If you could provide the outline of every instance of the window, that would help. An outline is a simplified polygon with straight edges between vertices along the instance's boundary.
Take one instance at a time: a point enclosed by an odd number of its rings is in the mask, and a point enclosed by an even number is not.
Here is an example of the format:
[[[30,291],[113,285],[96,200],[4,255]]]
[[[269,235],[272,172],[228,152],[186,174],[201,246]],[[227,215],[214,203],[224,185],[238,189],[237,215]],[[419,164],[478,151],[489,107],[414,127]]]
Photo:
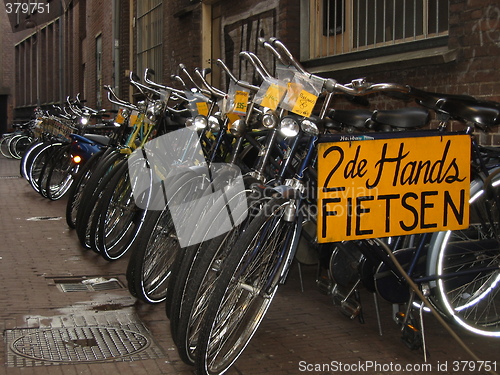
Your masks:
[[[430,39],[448,35],[448,0],[302,0],[302,9],[310,16],[303,20],[309,24],[308,51],[303,50],[302,57],[306,60],[341,55],[348,53]]]
[[[162,62],[163,20],[162,0],[143,0],[137,2],[137,20],[136,24],[137,30],[137,74],[142,77],[145,69],[148,68],[152,69],[156,72],[156,76],[160,81],[162,72]]]

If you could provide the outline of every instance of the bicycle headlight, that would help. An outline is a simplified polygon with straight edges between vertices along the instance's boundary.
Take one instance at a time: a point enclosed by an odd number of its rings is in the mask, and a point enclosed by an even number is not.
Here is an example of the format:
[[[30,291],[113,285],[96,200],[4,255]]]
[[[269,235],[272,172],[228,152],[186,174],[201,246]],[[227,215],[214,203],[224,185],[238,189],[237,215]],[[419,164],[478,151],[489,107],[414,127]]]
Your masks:
[[[316,124],[312,121],[308,119],[304,119],[301,123],[301,128],[306,134],[310,135],[315,136],[319,135],[319,130]]]
[[[80,122],[83,125],[87,125],[89,121],[89,116],[85,115],[81,117]]]
[[[208,120],[208,124],[212,132],[219,132],[221,128],[220,120],[218,117],[214,116],[209,116]]]
[[[200,115],[196,115],[193,121],[193,125],[194,125],[196,130],[201,130],[206,128],[208,124],[208,120],[206,116]]]
[[[298,123],[294,118],[290,117],[285,117],[281,120],[280,124],[280,128],[279,128],[282,134],[286,137],[292,137],[296,136],[299,132],[300,127]]]
[[[194,123],[194,119],[191,117],[187,118],[186,118],[185,122],[185,126],[187,127],[191,127]]]
[[[137,104],[137,106],[140,112],[144,113],[146,112],[147,106],[145,101],[139,101]]]
[[[234,137],[239,137],[243,136],[245,130],[246,124],[245,126],[245,121],[242,119],[238,119],[232,123],[229,128],[229,129],[231,133]]]
[[[149,120],[153,121],[157,120],[156,119],[161,113],[163,109],[163,103],[159,101],[155,101],[157,102],[150,103],[148,106],[146,114]]]
[[[262,122],[263,126],[270,129],[276,127],[277,121],[277,120],[276,116],[270,112],[263,115]]]

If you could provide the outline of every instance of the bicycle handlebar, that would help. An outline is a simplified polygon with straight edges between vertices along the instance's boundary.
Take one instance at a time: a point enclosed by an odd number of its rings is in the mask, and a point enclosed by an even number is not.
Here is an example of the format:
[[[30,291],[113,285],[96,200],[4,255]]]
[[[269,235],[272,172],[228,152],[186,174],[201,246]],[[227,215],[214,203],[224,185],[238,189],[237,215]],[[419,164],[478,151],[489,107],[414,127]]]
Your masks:
[[[300,63],[296,60],[292,54],[282,42],[277,38],[269,38],[269,42],[273,45],[272,46],[279,48],[279,49],[286,57],[293,66],[300,72],[307,75],[310,75],[310,73],[306,71]]]
[[[272,45],[272,44],[267,41],[263,38],[259,38],[259,42],[263,47],[271,52],[275,57],[278,60],[284,65],[288,65],[287,63],[278,51]]]
[[[183,73],[187,76],[189,80],[194,86],[197,89],[202,93],[205,95],[210,95],[211,93],[207,90],[200,87],[194,80],[188,71],[185,65],[181,63],[180,65],[179,63],[179,67]]]
[[[183,79],[178,75],[173,74],[170,76],[172,80],[175,80],[181,83],[181,84],[184,88],[185,90],[189,90]]]
[[[220,90],[209,84],[203,75],[199,68],[195,68],[194,72],[196,73],[201,80],[205,87],[209,90],[211,95],[215,97],[222,98],[226,97],[226,93],[225,93]]]
[[[246,51],[241,51],[239,54],[240,58],[243,58],[247,60],[254,68],[256,72],[260,75],[263,80],[265,80],[271,77],[271,75],[261,67],[260,63],[248,52]]]
[[[184,99],[186,99],[183,92],[174,88],[164,85],[155,82],[150,79],[149,78],[149,74],[150,74],[154,75],[154,71],[150,68],[146,68],[145,70],[144,77],[144,81],[149,85],[157,88],[163,90],[165,90],[176,95],[178,97]]]
[[[216,62],[218,66],[222,68],[230,78],[232,80],[238,85],[242,87],[255,92],[259,90],[259,86],[255,86],[247,82],[237,79],[234,75],[226,65],[220,58]]]
[[[130,73],[130,77],[131,84],[132,84],[140,90],[142,94],[147,95],[144,91],[144,90],[148,91],[153,94],[157,95],[161,97],[161,93],[157,90],[154,89],[139,82],[139,78],[135,73],[131,72]]]
[[[108,92],[108,100],[113,103],[131,110],[138,110],[138,108],[132,104],[125,101],[117,97],[113,89],[109,85],[105,85],[103,86]],[[112,95],[114,99],[111,97]]]

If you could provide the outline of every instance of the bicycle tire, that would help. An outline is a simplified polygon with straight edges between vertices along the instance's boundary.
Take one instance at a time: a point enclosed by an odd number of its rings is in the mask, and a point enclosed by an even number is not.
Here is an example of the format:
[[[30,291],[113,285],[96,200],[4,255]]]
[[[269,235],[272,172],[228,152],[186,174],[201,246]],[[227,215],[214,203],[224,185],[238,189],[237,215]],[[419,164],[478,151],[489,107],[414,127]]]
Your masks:
[[[9,149],[13,157],[13,158],[18,160],[21,159],[24,153],[32,142],[33,140],[34,139],[30,136],[25,134],[23,134],[11,141],[9,145]]]
[[[491,180],[490,192],[480,179],[472,182],[470,192],[470,226],[464,230],[446,231],[435,233],[432,238],[429,252],[428,273],[437,277],[431,284],[432,292],[431,299],[451,322],[475,334],[479,335],[500,337],[500,315],[497,310],[500,303],[500,242],[499,238],[500,212],[500,173]],[[493,199],[488,199],[490,194]]]
[[[29,181],[28,172],[30,166],[33,160],[34,155],[36,154],[37,150],[44,146],[48,142],[44,142],[39,140],[35,140],[28,148],[21,159],[20,166],[20,176]]]
[[[62,198],[69,190],[74,180],[74,174],[78,171],[79,165],[73,162],[70,151],[70,145],[68,144],[61,148],[57,154],[53,157],[47,173],[47,179],[45,187],[46,195],[47,198],[54,201]]]
[[[106,150],[100,150],[91,157],[82,167],[75,176],[74,181],[68,192],[68,197],[66,207],[66,222],[70,228],[75,229],[76,227],[76,218],[82,195],[85,186],[91,176],[93,171],[97,166],[104,154]]]
[[[246,190],[238,191],[241,187],[239,184],[231,185],[231,181],[240,174],[240,169],[229,164],[213,164],[211,168],[212,170],[213,181],[207,184],[206,190],[203,195],[208,194],[208,199],[200,200],[193,210],[193,216],[197,217],[196,228],[193,232],[190,242],[196,242],[196,244],[188,246],[183,251],[176,259],[176,261],[172,268],[172,279],[175,280],[174,285],[167,290],[166,299],[166,311],[167,317],[175,322],[180,312],[178,303],[173,299],[182,299],[179,288],[183,289],[183,285],[187,276],[186,274],[187,270],[182,265],[186,263],[190,263],[193,259],[193,252],[203,242],[207,240],[207,237],[218,237],[211,228],[219,226],[222,222],[217,217],[222,211],[227,220],[227,214],[231,211],[228,197],[231,197],[232,205],[233,208],[239,207],[239,199],[240,193],[246,194]],[[210,193],[225,191],[223,195],[213,194]],[[181,286],[175,287],[179,282]],[[185,261],[181,258],[187,257]],[[206,215],[212,216],[205,218]]]
[[[230,252],[235,242],[246,228],[259,210],[257,206],[263,204],[266,200],[257,198],[260,194],[254,195],[255,191],[248,187],[246,191],[240,193],[246,194],[248,208],[246,218],[238,225],[233,227],[231,231],[210,240],[188,248],[183,253],[183,257],[179,262],[179,269],[175,277],[175,282],[173,290],[172,304],[170,312],[170,323],[171,333],[178,350],[179,355],[186,364],[194,365],[197,338],[204,311],[206,307],[205,303],[210,295],[212,286],[224,265],[224,261]],[[213,215],[202,220],[210,225],[217,225],[220,221],[220,215],[225,213],[221,210]]]
[[[79,208],[76,217],[76,230],[79,241],[84,248],[92,249],[90,229],[92,222],[92,218],[99,197],[110,178],[109,176],[115,165],[126,156],[117,150],[115,150],[105,157],[92,174],[85,187],[82,193],[81,201],[87,203]]]
[[[241,354],[258,328],[268,309],[278,288],[280,277],[286,269],[296,245],[300,227],[297,225],[298,221],[288,222],[282,219],[289,201],[283,198],[277,198],[270,201],[257,217],[251,222],[248,228],[237,241],[235,246],[224,263],[224,268],[216,282],[209,300],[198,339],[195,363],[197,374],[221,374],[228,370]]]
[[[45,175],[46,168],[51,155],[55,152],[58,148],[63,146],[63,142],[52,142],[46,144],[38,150],[34,156],[32,162],[28,171],[28,180],[35,191],[39,193],[43,196],[43,179]]]
[[[142,226],[144,217],[146,210],[142,209],[136,205],[133,192],[133,187],[135,183],[130,181],[130,177],[128,160],[124,160],[114,176],[110,180],[105,190],[97,208],[97,212],[99,217],[96,221],[96,235],[97,239],[96,244],[98,252],[108,261],[119,259],[129,250],[137,236]],[[149,184],[152,185],[152,178],[151,169],[147,169],[150,173],[150,177]],[[135,161],[141,163],[141,159]],[[147,201],[142,203],[147,205]],[[142,173],[141,178],[145,176]]]
[[[9,134],[4,136],[3,136],[1,140],[0,141],[0,153],[6,158],[11,159],[12,157],[9,150],[9,142],[12,137],[13,136]]]
[[[130,250],[131,254],[127,271],[127,280],[131,294],[145,302],[153,304],[163,302],[166,298],[167,291],[170,286],[172,266],[181,249],[171,212],[173,204],[169,204],[164,210],[148,210],[144,219],[141,235]],[[200,176],[187,173],[178,178],[168,188],[171,193],[166,196],[171,197],[169,202],[181,202],[186,198],[196,199],[189,188],[191,182],[195,188],[196,181],[192,179]],[[182,208],[181,203],[177,207]]]

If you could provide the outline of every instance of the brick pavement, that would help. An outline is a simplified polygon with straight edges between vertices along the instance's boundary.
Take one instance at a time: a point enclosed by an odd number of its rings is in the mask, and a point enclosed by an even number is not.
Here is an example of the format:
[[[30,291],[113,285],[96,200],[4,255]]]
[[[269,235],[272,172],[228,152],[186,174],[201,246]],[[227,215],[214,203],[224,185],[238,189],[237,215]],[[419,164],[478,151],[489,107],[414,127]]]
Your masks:
[[[148,305],[133,299],[125,288],[99,292],[80,292],[63,293],[57,286],[58,280],[65,277],[90,276],[116,277],[123,282],[128,258],[109,263],[96,254],[81,248],[74,232],[68,228],[64,219],[65,200],[50,202],[34,192],[27,182],[19,177],[17,161],[0,158],[0,307],[0,328],[4,335],[3,345],[0,345],[0,374],[143,374],[193,374],[192,369],[181,362],[169,334],[169,328],[163,305]],[[391,306],[381,301],[383,336],[379,335],[371,296],[363,293],[365,324],[347,318],[331,303],[331,298],[320,293],[314,283],[315,267],[303,267],[304,292],[300,291],[297,267],[292,268],[288,283],[280,289],[264,321],[240,359],[227,373],[231,375],[287,374],[311,373],[316,374],[339,373],[359,373],[363,371],[305,371],[305,365],[339,363],[354,365],[375,362],[379,365],[419,365],[424,363],[422,353],[408,349],[400,340],[398,329],[391,319]],[[76,319],[81,315],[98,321],[114,314],[121,316],[124,312],[138,317],[150,332],[161,354],[158,358],[119,362],[85,363],[17,367],[7,366],[7,360],[10,350],[7,346],[6,332],[23,328],[57,328],[69,318]],[[406,371],[407,374],[436,373],[442,374],[451,373],[453,361],[470,360],[468,356],[432,316],[425,316],[431,371]],[[473,336],[462,331],[460,335],[482,360],[496,361],[500,368],[500,340]],[[437,371],[437,363],[448,364],[448,371]],[[50,217],[56,220],[26,220],[34,217]],[[398,373],[384,370],[368,373]]]

